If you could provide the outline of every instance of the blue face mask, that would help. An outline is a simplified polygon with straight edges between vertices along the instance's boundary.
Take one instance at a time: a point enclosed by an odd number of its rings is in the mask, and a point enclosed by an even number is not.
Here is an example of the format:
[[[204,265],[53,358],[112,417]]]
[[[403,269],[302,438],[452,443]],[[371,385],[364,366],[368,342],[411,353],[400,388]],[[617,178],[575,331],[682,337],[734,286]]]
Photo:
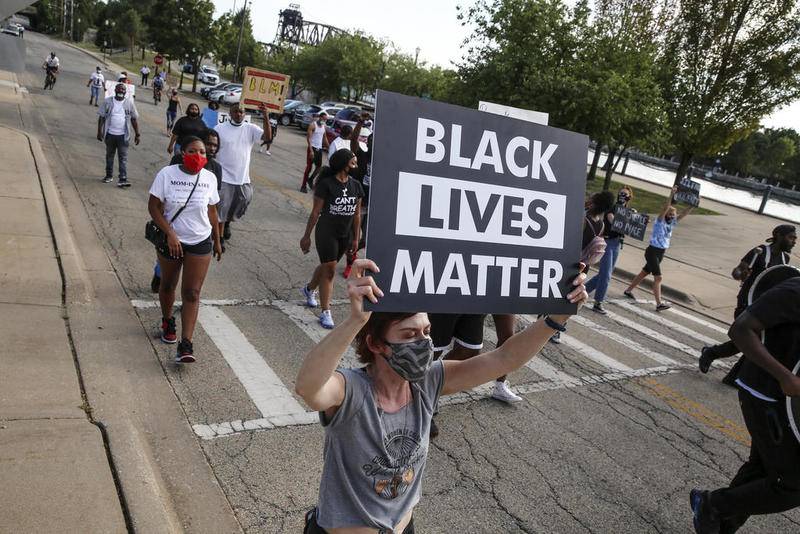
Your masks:
[[[392,343],[384,341],[391,350],[391,354],[386,360],[389,366],[404,379],[410,382],[419,382],[424,378],[433,359],[433,344],[431,338],[426,336],[418,340],[404,343]]]

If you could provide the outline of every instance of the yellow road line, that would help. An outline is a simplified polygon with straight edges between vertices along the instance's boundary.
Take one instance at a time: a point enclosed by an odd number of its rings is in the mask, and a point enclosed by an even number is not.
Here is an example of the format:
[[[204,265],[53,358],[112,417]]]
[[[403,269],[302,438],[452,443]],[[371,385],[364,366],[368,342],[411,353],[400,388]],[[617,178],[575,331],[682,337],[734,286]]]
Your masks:
[[[699,422],[722,433],[740,443],[749,447],[751,442],[749,433],[745,427],[714,412],[701,404],[686,397],[668,386],[663,384],[652,378],[642,378],[634,381],[639,385],[663,400],[674,409],[687,415]]]

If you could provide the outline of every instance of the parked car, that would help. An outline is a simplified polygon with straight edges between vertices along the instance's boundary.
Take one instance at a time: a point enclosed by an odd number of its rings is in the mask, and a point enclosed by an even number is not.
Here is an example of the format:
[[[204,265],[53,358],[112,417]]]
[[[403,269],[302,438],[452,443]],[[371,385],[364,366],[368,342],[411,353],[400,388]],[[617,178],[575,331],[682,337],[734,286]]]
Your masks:
[[[192,63],[186,63],[182,65],[182,70],[185,74],[186,73],[192,74],[193,72],[194,67]]]
[[[241,90],[242,84],[228,84],[222,89],[215,90],[210,92],[207,98],[211,101],[215,101],[223,103],[223,97],[229,92],[233,90],[237,89]]]
[[[341,134],[341,129],[344,125],[348,125],[354,128],[359,118],[363,112],[360,109],[346,108],[337,113],[332,123],[327,129],[327,134],[330,141]]]
[[[303,116],[307,113],[311,113],[312,115],[319,112],[322,108],[318,105],[314,104],[302,104],[294,109],[294,122],[300,129],[304,129],[301,124]]]
[[[314,121],[314,117],[319,111],[309,112],[303,115],[300,122],[300,126],[301,130],[307,130],[309,125]],[[343,108],[335,107],[330,107],[326,108],[323,108],[329,117],[325,127],[332,124],[333,118]]]
[[[239,103],[241,98],[242,88],[240,85],[239,87],[231,88],[225,91],[223,95],[220,99],[220,103],[230,105],[230,104]]]
[[[354,109],[358,110],[362,109],[359,106],[355,105],[338,102],[328,101],[329,102],[324,102],[318,105],[324,108],[332,107],[336,107],[346,109]]]
[[[200,67],[198,74],[198,78],[201,83],[208,84],[219,84],[220,76],[217,70],[208,66],[204,65]]]
[[[209,94],[214,91],[220,90],[224,90],[228,86],[233,84],[229,82],[223,82],[215,85],[211,87],[204,87],[200,89],[200,95],[208,99]]]
[[[282,126],[288,126],[292,124],[295,120],[295,110],[300,106],[304,104],[300,101],[292,100],[286,100],[284,103],[283,113],[276,117]]]
[[[0,29],[0,33],[4,33],[12,35],[19,37],[20,35],[20,31],[19,26],[15,23],[4,23]]]

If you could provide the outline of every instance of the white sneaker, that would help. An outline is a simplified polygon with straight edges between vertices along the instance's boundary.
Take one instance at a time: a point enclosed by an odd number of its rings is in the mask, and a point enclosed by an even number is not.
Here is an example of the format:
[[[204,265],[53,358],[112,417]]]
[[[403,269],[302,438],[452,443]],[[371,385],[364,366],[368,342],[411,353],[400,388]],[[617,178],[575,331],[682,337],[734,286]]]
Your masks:
[[[323,310],[319,318],[319,321],[322,327],[328,329],[333,329],[335,325],[334,324],[330,310]]]
[[[264,155],[271,156],[271,152],[268,150],[267,149],[264,153],[266,154]]]
[[[309,289],[307,285],[301,289],[302,294],[306,300],[306,305],[309,307],[317,307],[318,305],[317,296],[317,292]]]
[[[514,393],[510,388],[508,381],[495,381],[495,385],[491,396],[495,399],[501,401],[508,403],[518,402],[522,400],[522,398]]]

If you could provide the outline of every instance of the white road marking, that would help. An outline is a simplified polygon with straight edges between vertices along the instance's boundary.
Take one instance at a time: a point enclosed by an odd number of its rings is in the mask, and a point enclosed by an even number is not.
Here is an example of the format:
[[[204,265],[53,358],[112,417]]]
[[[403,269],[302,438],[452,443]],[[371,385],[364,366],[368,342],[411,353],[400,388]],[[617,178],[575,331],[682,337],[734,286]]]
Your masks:
[[[612,331],[601,325],[579,315],[575,315],[569,320],[591,329],[595,333],[600,334],[618,343],[663,365],[670,366],[674,366],[679,365],[679,362],[669,357],[647,348],[629,338]]]
[[[265,418],[280,416],[302,414],[307,411],[296,399],[234,323],[218,308],[207,306],[200,306],[198,320],[204,330],[217,347],[247,392],[254,404]]]
[[[675,322],[669,320],[655,313],[646,311],[638,307],[631,303],[623,302],[615,302],[614,304],[633,313],[657,323],[661,324],[671,329],[684,334],[707,345],[717,345],[720,341],[707,336]]]
[[[728,333],[728,329],[711,322],[700,317],[684,311],[674,306],[671,308],[665,311],[692,321],[714,331],[721,333],[727,337]],[[623,302],[627,303],[634,302],[629,299],[611,299],[607,301],[616,304]],[[636,299],[635,302],[641,304],[655,305],[655,300],[646,300]]]

